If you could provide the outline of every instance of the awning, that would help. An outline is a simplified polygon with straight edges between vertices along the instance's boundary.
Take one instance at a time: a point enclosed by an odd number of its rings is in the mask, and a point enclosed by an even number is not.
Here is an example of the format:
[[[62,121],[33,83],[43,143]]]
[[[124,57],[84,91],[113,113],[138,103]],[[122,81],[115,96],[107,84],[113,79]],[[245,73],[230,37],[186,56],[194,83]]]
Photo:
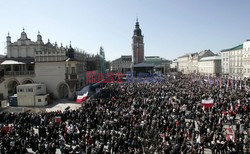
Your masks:
[[[0,64],[2,65],[6,65],[19,64],[27,64],[23,62],[19,62],[14,60],[5,60],[5,61]]]
[[[1,65],[13,65],[28,64],[34,64],[35,60],[34,62],[34,58],[30,57],[28,58],[14,58],[4,59],[6,60],[2,62]]]

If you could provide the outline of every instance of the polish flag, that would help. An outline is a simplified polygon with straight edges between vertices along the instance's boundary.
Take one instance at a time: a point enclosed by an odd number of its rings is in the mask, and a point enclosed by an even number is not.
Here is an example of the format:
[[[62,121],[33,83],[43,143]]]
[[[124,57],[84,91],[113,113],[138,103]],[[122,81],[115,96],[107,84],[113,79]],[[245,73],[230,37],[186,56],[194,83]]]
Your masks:
[[[61,122],[61,116],[56,116],[55,119],[55,123],[60,124]]]
[[[86,100],[88,95],[88,92],[86,92],[86,93],[82,95],[78,95],[76,101],[78,103],[80,103]]]
[[[234,142],[234,139],[235,137],[233,129],[230,127],[228,127],[226,133],[226,140],[229,141],[230,140]]]
[[[214,100],[212,99],[208,99],[206,100],[202,100],[201,105],[206,108],[210,108],[213,107],[214,103]]]

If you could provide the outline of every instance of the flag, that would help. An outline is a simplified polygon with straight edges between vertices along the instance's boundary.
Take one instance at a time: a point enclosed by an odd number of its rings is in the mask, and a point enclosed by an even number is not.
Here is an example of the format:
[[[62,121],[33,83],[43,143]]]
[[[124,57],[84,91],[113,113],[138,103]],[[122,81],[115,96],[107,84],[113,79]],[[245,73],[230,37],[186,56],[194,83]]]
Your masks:
[[[223,86],[225,86],[227,84],[225,79],[223,79]]]
[[[234,142],[235,135],[233,129],[230,127],[228,127],[226,131],[226,140],[229,141],[230,140]]]
[[[191,135],[189,131],[187,131],[187,140],[190,140],[191,139]]]
[[[237,101],[237,104],[235,104],[234,108],[237,112],[240,106],[241,106],[240,99]]]
[[[222,112],[222,116],[226,116],[228,113],[229,112],[223,111]]]
[[[220,84],[220,83],[219,79],[216,79],[216,86],[219,86]]]
[[[234,90],[234,80],[232,79],[230,85],[232,90],[233,88]]]
[[[163,133],[161,134],[160,135],[161,138],[165,138],[165,134]]]
[[[78,103],[80,103],[86,100],[88,95],[88,92],[86,92],[86,93],[82,95],[78,95],[76,101]]]
[[[61,122],[61,116],[56,116],[55,119],[55,123],[60,124]]]
[[[222,86],[222,77],[220,80],[220,89]]]
[[[227,80],[226,90],[227,92],[230,86],[230,79]]]
[[[214,100],[212,99],[206,99],[208,100],[203,99],[201,103],[202,106],[206,108],[210,108],[213,107],[214,103]]]
[[[227,83],[227,87],[231,86],[230,85],[230,79],[228,79]]]
[[[231,116],[235,116],[236,114],[234,111],[234,109],[232,104],[231,102],[230,109],[228,112]]]

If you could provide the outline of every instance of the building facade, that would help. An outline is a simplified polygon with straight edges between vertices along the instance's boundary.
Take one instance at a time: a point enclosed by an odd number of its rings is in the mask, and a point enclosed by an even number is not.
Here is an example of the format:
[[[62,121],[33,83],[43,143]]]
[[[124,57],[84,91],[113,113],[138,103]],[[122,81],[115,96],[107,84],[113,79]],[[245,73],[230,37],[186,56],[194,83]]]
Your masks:
[[[132,56],[130,55],[122,55],[120,58],[116,59],[111,62],[111,71],[114,72],[121,73],[125,73],[129,71],[131,71],[132,61]]]
[[[144,35],[143,37],[142,32],[139,25],[138,19],[137,19],[135,27],[134,32],[132,39],[132,60],[134,65],[136,64],[143,63],[144,59],[144,40],[143,42]]]
[[[199,74],[204,75],[220,75],[221,73],[221,57],[219,56],[211,56],[209,57],[205,57],[200,59],[198,63],[199,69]]]
[[[243,77],[243,44],[240,44],[240,45],[227,49],[222,50],[221,52],[221,56],[222,60],[221,59],[222,65],[222,73],[225,75],[227,75],[235,77]]]
[[[170,68],[174,70],[177,70],[178,68],[178,64],[177,59],[174,59],[170,65]]]
[[[16,93],[16,86],[29,83],[44,83],[47,88],[47,92],[53,94],[54,98],[69,98],[74,99],[76,90],[84,86],[86,76],[85,72],[86,62],[86,54],[82,51],[74,49],[70,46],[68,47],[58,46],[57,43],[52,44],[48,39],[48,43],[44,43],[41,36],[39,32],[36,41],[31,41],[23,30],[19,39],[15,42],[11,43],[11,38],[8,33],[7,40],[7,57],[5,61],[0,64],[4,67],[4,78],[0,85],[0,93],[2,93],[5,98],[12,95]]]
[[[184,73],[184,74],[188,74],[189,72],[188,66],[189,58],[189,54],[185,54],[185,55],[178,57],[177,61],[178,63],[178,71]]]
[[[250,77],[250,39],[248,40],[246,40],[243,44],[243,53],[244,51],[243,58],[243,77]]]
[[[179,71],[185,74],[194,73],[199,73],[199,69],[198,64],[199,60],[203,58],[204,57],[214,56],[215,54],[210,50],[204,50],[204,51],[193,53],[186,54],[180,57],[179,56],[177,60],[178,64],[178,71]]]

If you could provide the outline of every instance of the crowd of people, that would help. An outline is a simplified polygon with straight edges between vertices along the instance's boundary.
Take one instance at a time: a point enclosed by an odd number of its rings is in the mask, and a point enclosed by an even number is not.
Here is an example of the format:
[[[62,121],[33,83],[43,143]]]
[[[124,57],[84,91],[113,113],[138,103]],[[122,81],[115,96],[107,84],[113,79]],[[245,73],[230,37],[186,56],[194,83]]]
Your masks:
[[[146,82],[110,83],[106,84],[95,98],[90,98],[84,102],[82,107],[76,110],[70,110],[53,112],[37,113],[0,113],[0,153],[4,154],[11,153],[27,153],[27,148],[31,148],[32,152],[54,154],[58,148],[63,153],[125,153],[132,154],[136,153],[141,154],[145,153],[188,154],[201,154],[207,151],[211,153],[242,153],[247,151],[250,142],[248,138],[248,131],[250,126],[249,103],[250,94],[244,85],[237,85],[232,88],[221,82],[210,82],[210,78],[198,76],[188,75],[169,75],[162,78],[161,82]],[[213,99],[213,103],[212,107],[207,108],[201,105],[201,100]]]

